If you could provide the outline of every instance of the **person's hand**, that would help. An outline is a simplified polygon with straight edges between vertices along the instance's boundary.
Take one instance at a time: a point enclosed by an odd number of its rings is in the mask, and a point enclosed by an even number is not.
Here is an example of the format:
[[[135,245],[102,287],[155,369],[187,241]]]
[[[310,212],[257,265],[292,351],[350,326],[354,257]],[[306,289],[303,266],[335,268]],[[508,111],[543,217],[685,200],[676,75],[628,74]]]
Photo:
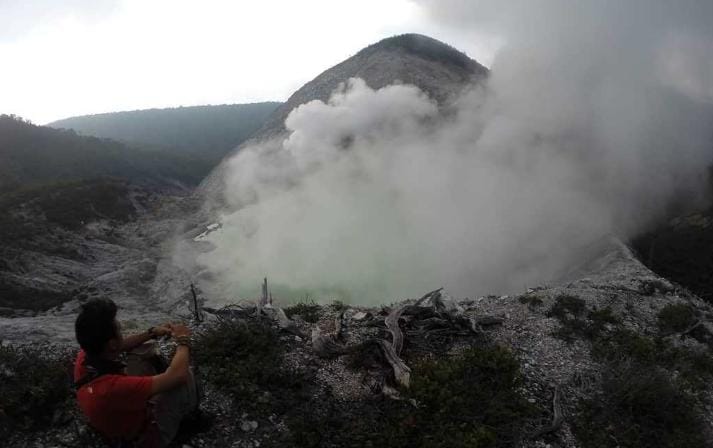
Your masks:
[[[170,328],[171,328],[173,337],[176,338],[183,336],[185,336],[190,337],[192,333],[189,327],[186,326],[181,324],[172,324]]]
[[[158,338],[172,335],[172,328],[171,324],[167,323],[168,324],[164,324],[157,326],[153,327],[151,331],[152,331],[153,335]]]

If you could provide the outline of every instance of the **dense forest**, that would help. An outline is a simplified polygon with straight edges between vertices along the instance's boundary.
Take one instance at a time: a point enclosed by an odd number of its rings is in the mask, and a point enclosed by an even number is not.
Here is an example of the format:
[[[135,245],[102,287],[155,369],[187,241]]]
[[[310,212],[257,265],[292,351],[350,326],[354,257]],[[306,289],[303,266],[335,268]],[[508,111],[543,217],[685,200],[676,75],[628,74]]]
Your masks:
[[[42,185],[59,181],[69,181],[96,178],[106,176],[151,183],[190,186],[197,184],[211,167],[207,162],[186,154],[175,154],[165,150],[148,150],[144,147],[134,146],[103,138],[81,136],[71,130],[60,130],[34,125],[18,117],[10,115],[0,115],[0,193],[23,187]]]
[[[148,145],[198,157],[212,166],[216,164],[229,152],[254,133],[280,104],[275,102],[263,103],[186,107],[142,110],[82,116],[69,118],[49,123],[50,127],[72,129],[81,134],[113,139],[137,144]]]

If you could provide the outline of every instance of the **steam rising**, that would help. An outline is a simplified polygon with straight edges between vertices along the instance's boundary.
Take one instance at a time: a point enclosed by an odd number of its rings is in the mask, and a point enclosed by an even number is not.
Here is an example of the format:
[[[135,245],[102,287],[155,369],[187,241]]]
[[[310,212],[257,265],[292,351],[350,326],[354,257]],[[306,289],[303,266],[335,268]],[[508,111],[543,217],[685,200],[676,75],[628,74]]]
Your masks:
[[[439,12],[437,18],[452,26],[477,26],[505,37],[507,44],[495,58],[487,85],[473,86],[445,111],[414,86],[394,85],[374,91],[359,79],[352,79],[336,91],[328,103],[313,101],[294,109],[285,122],[290,135],[245,148],[229,161],[225,183],[230,210],[221,217],[223,228],[208,237],[216,248],[199,259],[230,297],[252,295],[263,276],[270,276],[283,296],[349,300],[362,303],[391,301],[441,286],[460,296],[512,291],[553,279],[580,259],[582,248],[612,233],[627,238],[662,216],[674,203],[699,201],[707,165],[712,158],[710,102],[713,98],[713,72],[709,60],[700,60],[713,46],[708,25],[713,23],[713,6],[689,1],[688,8],[662,1],[593,1],[573,3],[562,1],[512,2],[520,8],[503,11],[500,2],[421,1]]]

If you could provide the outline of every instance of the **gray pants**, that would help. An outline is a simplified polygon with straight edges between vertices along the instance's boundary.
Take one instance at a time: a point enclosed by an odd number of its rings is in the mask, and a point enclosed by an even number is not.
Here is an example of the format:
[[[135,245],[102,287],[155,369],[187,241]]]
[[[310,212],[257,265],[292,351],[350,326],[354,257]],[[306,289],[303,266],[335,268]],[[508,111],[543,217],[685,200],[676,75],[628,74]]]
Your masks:
[[[153,409],[153,414],[160,433],[162,447],[167,446],[176,436],[183,418],[198,408],[199,391],[193,369],[189,367],[189,381],[171,390],[153,396],[149,401],[150,405]],[[158,374],[155,362],[160,355],[154,342],[147,342],[129,352],[127,358],[127,375],[152,376]]]

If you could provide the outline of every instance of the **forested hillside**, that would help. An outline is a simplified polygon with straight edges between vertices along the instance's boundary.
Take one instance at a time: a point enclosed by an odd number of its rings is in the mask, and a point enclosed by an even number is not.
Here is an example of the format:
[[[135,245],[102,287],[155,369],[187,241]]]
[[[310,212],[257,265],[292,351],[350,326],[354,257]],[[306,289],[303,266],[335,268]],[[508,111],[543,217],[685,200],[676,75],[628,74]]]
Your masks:
[[[146,283],[152,280],[157,256],[153,251],[169,231],[160,224],[155,225],[157,236],[146,237],[148,223],[138,224],[137,220],[160,221],[161,210],[185,198],[209,167],[203,162],[185,154],[177,154],[164,150],[149,150],[108,139],[81,136],[70,130],[60,130],[34,125],[15,116],[0,115],[0,207],[3,211],[0,215],[0,316],[24,315],[53,307],[87,293],[110,294],[120,277],[123,285],[115,290],[135,298],[146,295]],[[106,286],[104,280],[114,286]]]
[[[107,177],[114,177],[150,183],[192,186],[199,182],[208,167],[206,162],[185,154],[174,154],[164,150],[149,150],[107,139],[77,135],[73,130],[60,130],[34,125],[13,115],[0,115],[0,193],[23,187],[29,187],[61,181],[69,181]]]
[[[91,115],[68,118],[50,123],[50,127],[72,129],[82,134],[171,149],[176,152],[196,156],[215,165],[226,154],[237,146],[257,130],[265,120],[281,103],[266,102],[264,103],[188,107],[142,110]]]

